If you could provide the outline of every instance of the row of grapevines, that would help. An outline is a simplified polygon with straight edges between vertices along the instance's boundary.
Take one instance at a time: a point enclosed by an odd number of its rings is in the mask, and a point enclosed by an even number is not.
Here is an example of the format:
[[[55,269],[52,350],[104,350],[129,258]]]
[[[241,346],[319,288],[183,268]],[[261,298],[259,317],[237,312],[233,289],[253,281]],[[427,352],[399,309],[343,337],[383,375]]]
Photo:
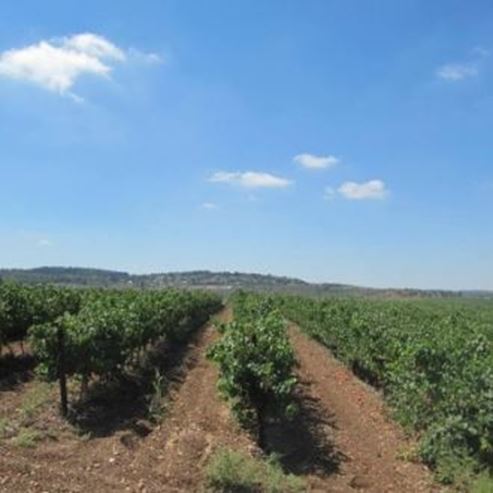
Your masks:
[[[62,411],[66,413],[66,378],[72,376],[80,377],[84,390],[92,377],[107,379],[121,375],[143,352],[159,339],[176,340],[185,340],[191,331],[203,324],[221,305],[220,298],[210,293],[170,290],[154,291],[86,289],[73,289],[48,286],[28,286],[12,283],[0,283],[0,349],[11,340],[23,340],[28,334],[31,348],[38,363],[38,372],[49,379],[61,379]]]
[[[204,323],[210,315],[220,308],[221,302],[217,296],[208,293],[171,290],[155,291],[126,290],[122,291],[89,290],[85,295],[83,304],[77,314],[67,313],[52,322],[32,326],[29,330],[30,342],[39,363],[39,371],[51,380],[58,376],[59,352],[60,348],[59,333],[63,334],[63,347],[65,355],[64,373],[68,376],[79,376],[84,383],[96,376],[105,379],[112,378],[121,374],[137,357],[144,350],[159,339],[164,338],[175,340],[186,338],[190,332]]]
[[[437,470],[443,481],[453,481],[461,463],[468,468],[478,469],[493,465],[493,323],[491,306],[485,302],[479,313],[477,304],[472,307],[447,301],[377,301],[348,299],[319,301],[298,297],[284,297],[279,302],[286,316],[301,325],[304,330],[327,346],[341,359],[367,380],[382,387],[400,422],[421,435],[420,452],[423,459]]]
[[[251,429],[257,429],[259,445],[264,446],[264,426],[267,414],[272,412],[285,416],[293,414],[295,410],[292,397],[296,381],[293,371],[295,357],[286,332],[286,323],[271,301],[261,301],[255,296],[239,292],[233,300],[234,310],[234,321],[218,326],[222,336],[210,349],[208,355],[219,366],[220,374],[218,385],[219,390],[230,402],[234,412],[242,424]]]
[[[80,291],[72,289],[55,287],[46,285],[40,286],[28,286],[10,282],[0,282],[0,349],[10,341],[23,340],[26,336],[29,328],[33,325],[52,321],[65,313],[78,313],[83,295]]]

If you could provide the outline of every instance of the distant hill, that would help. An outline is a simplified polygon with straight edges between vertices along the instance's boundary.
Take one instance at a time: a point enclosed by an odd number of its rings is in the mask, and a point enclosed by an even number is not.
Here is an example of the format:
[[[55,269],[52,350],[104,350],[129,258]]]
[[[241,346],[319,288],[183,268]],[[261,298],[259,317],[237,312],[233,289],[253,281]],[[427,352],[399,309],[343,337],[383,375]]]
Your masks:
[[[285,277],[252,273],[199,271],[160,273],[140,275],[135,275],[124,272],[89,268],[67,267],[42,267],[33,269],[0,269],[0,279],[11,280],[27,283],[47,283],[70,286],[85,286],[123,288],[127,287],[150,288],[158,289],[168,287],[174,287],[194,289],[206,289],[225,293],[232,292],[239,289],[312,295],[313,296],[341,295],[348,296],[418,297],[493,297],[493,292],[483,291],[468,291],[460,292],[437,290],[395,289],[376,289],[333,283],[309,283],[300,279]]]
[[[132,276],[126,273],[114,271],[87,268],[65,267],[42,267],[31,269],[0,269],[0,278],[5,279],[14,280],[26,283],[45,283],[80,286],[96,286],[100,287],[121,286],[127,285],[131,280]]]

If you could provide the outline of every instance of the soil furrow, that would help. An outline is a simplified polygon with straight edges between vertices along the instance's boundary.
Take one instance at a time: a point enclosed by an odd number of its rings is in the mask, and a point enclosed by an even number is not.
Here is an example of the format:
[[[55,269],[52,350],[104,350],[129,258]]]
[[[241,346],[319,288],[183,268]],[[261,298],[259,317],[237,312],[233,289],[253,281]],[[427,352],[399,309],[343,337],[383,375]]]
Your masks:
[[[304,334],[296,326],[290,326],[290,334],[299,365],[298,374],[302,399],[309,402],[319,416],[325,417],[325,421],[318,423],[318,433],[326,435],[318,441],[331,442],[333,451],[333,470],[320,469],[311,475],[309,482],[313,491],[351,492],[358,490],[370,493],[420,493],[437,491],[437,487],[433,484],[431,473],[424,465],[399,459],[413,446],[398,425],[390,419],[380,396],[371,388],[358,379],[353,373],[340,362],[336,360],[328,350]]]
[[[193,492],[202,490],[204,481],[204,468],[211,453],[219,447],[230,447],[236,450],[250,451],[256,447],[251,439],[240,429],[234,420],[226,403],[219,397],[216,386],[218,376],[216,368],[206,357],[207,349],[218,335],[212,326],[208,326],[202,335],[194,351],[195,363],[188,373],[186,379],[180,388],[161,427],[148,437],[145,444],[137,453],[130,466],[141,474],[149,472],[139,479],[139,484],[149,492]],[[230,319],[231,314],[228,310],[220,315],[223,320]]]

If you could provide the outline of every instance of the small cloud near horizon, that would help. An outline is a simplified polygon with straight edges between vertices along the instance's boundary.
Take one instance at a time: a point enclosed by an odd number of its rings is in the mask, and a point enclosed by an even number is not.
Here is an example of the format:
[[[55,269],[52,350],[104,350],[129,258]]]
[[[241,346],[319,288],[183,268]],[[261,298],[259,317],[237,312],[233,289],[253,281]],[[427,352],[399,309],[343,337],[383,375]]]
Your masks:
[[[43,239],[39,239],[36,243],[37,246],[42,248],[49,247],[53,246],[53,242],[50,240],[45,238]]]
[[[264,172],[256,172],[252,171],[242,172],[230,172],[220,171],[213,174],[208,180],[209,182],[216,183],[224,183],[252,189],[257,188],[284,188],[288,187],[293,183],[291,180]]]
[[[441,79],[449,81],[459,81],[468,78],[475,77],[480,73],[476,65],[472,64],[450,63],[452,64],[446,64],[442,66],[437,69],[436,74]]]
[[[482,46],[476,46],[470,51],[469,61],[445,63],[436,69],[436,76],[441,79],[451,82],[455,82],[470,78],[477,77],[480,72],[480,68],[485,59],[490,56],[490,50]]]
[[[337,190],[338,194],[349,200],[380,200],[385,198],[389,193],[384,182],[378,179],[374,179],[369,181],[361,183],[358,183],[350,181],[343,183]]]
[[[323,156],[319,156],[308,153],[297,154],[293,159],[293,161],[298,164],[307,169],[327,169],[335,166],[340,163],[340,159],[336,157],[331,155]]]

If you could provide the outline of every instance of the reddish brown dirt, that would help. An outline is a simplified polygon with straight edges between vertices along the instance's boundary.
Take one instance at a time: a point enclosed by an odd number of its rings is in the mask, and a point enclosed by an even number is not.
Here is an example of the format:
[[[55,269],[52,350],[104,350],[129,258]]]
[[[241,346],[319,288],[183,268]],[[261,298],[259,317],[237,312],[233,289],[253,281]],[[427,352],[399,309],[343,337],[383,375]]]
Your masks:
[[[185,379],[176,384],[169,397],[168,410],[161,424],[153,429],[148,422],[141,420],[133,430],[121,429],[108,436],[83,440],[70,430],[57,415],[54,405],[47,411],[52,421],[51,427],[59,432],[52,440],[45,440],[32,449],[18,447],[5,440],[0,440],[0,493],[54,492],[189,492],[202,490],[204,466],[209,456],[217,447],[226,446],[247,452],[255,448],[248,436],[241,432],[230,415],[228,407],[219,397],[216,389],[217,373],[215,368],[206,358],[206,349],[217,335],[210,324],[200,332],[190,348],[184,366]],[[12,392],[0,394],[0,418],[8,418],[21,405],[23,392],[27,392],[32,382]],[[144,437],[139,436],[139,428],[143,428],[146,432],[153,430]],[[230,312],[221,313],[222,318],[230,317]]]
[[[399,459],[403,452],[410,449],[412,443],[406,439],[402,430],[390,419],[380,396],[372,389],[357,378],[324,347],[300,332],[298,328],[291,326],[290,334],[299,364],[300,395],[303,414],[298,418],[305,421],[305,428],[312,431],[312,444],[307,446],[312,455],[312,463],[320,462],[319,467],[308,471],[308,482],[312,491],[351,492],[359,490],[370,493],[421,493],[439,490],[432,482],[431,474],[425,466]],[[325,451],[329,460],[321,461],[317,453]]]
[[[200,345],[200,350],[196,355],[196,362],[176,397],[172,407],[161,428],[149,437],[144,448],[137,453],[130,467],[137,469],[141,475],[143,471],[153,471],[152,480],[145,475],[143,482],[149,491],[190,492],[202,490],[204,466],[213,451],[219,447],[229,447],[247,452],[255,450],[255,446],[249,437],[241,431],[233,419],[226,403],[219,398],[216,386],[218,376],[216,368],[205,356],[205,350],[217,336],[212,327],[208,327],[203,335]],[[164,490],[162,484],[167,485]],[[230,317],[229,312],[225,317]]]

